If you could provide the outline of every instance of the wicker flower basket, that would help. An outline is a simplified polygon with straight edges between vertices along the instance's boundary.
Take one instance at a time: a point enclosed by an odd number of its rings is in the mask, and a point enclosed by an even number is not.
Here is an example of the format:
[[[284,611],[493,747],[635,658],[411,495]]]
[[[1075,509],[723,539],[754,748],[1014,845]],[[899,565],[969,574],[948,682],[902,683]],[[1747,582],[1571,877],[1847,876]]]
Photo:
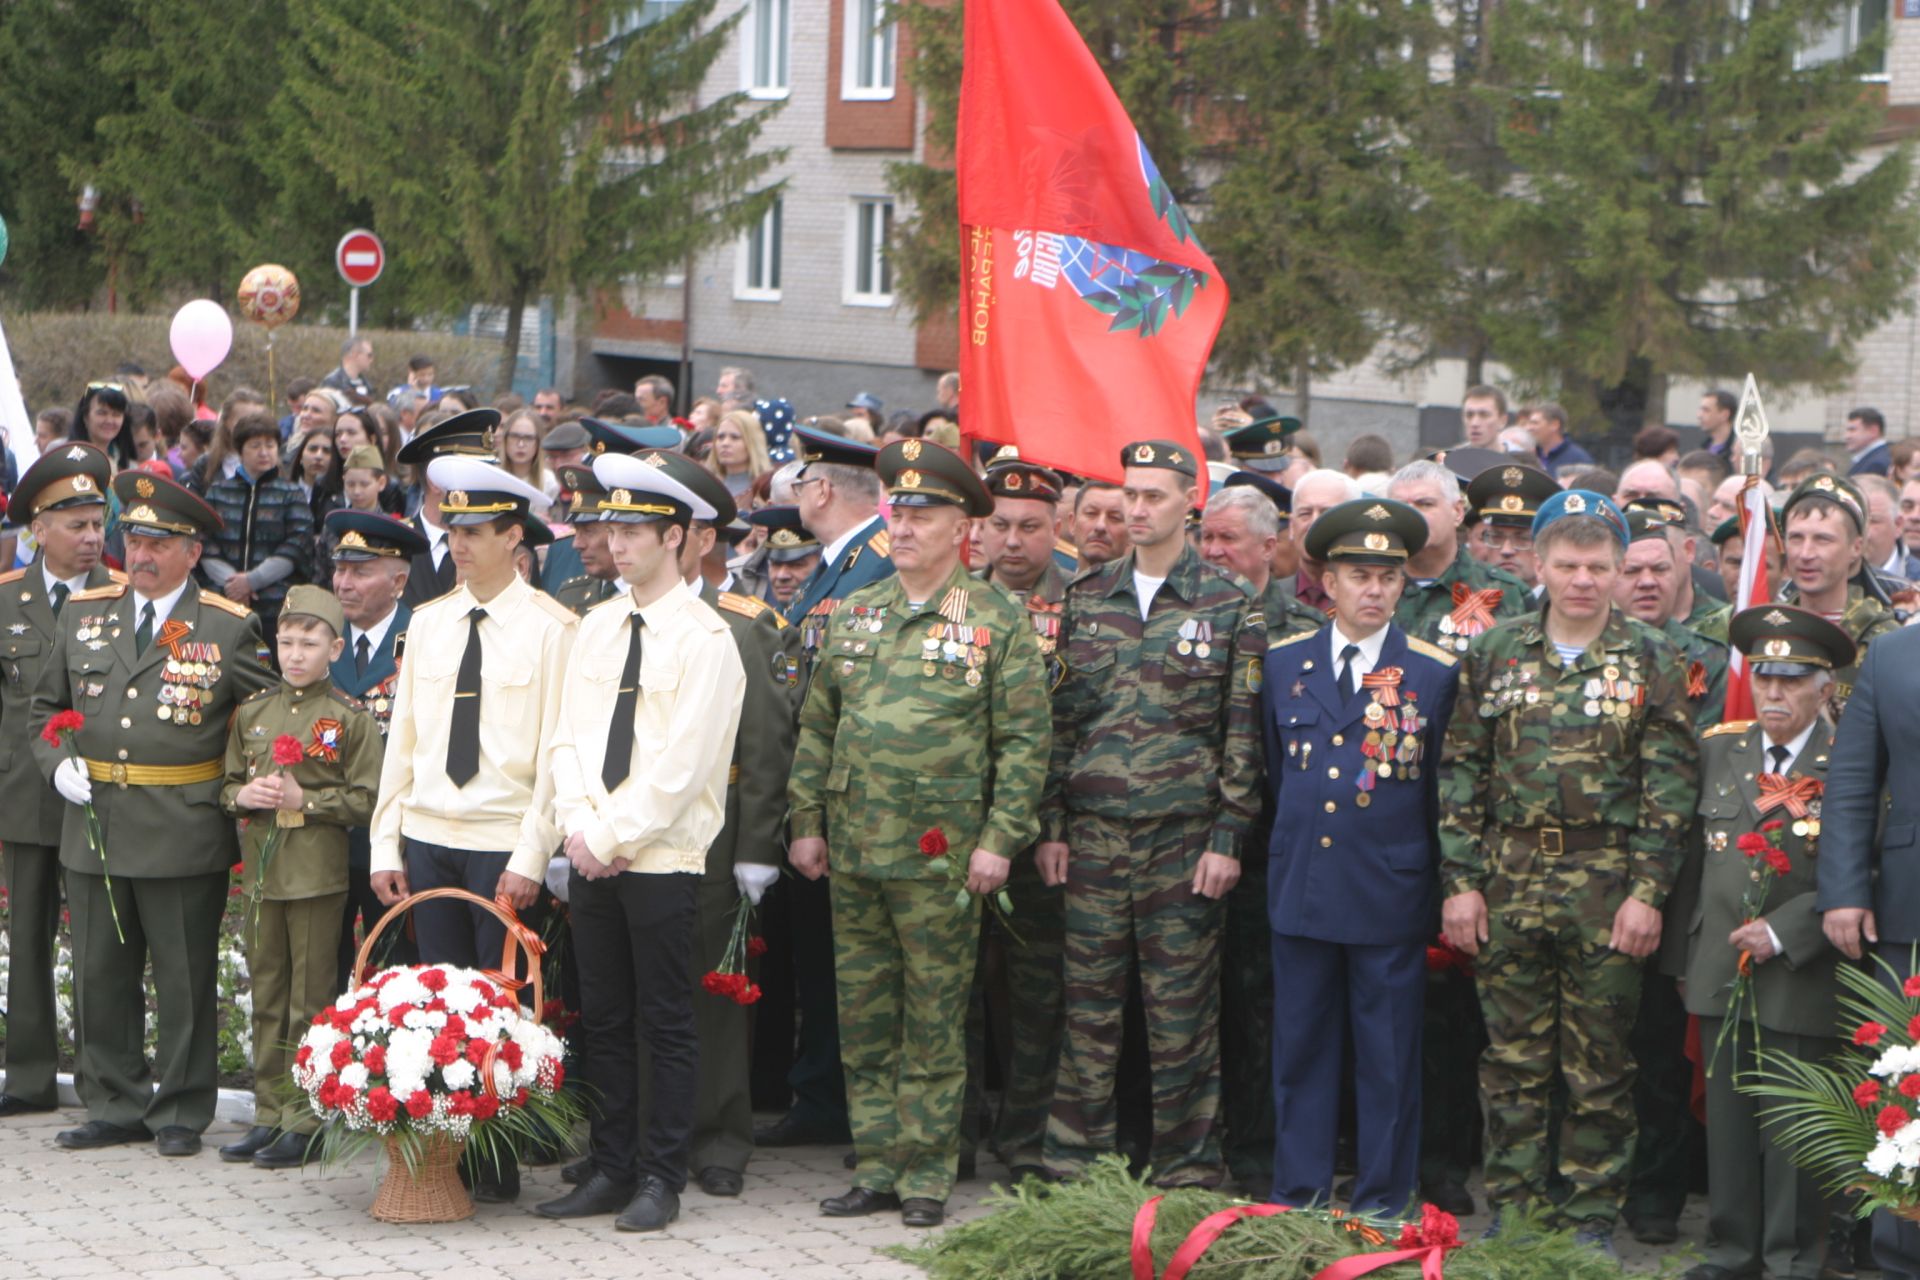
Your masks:
[[[474,1201],[460,1178],[458,1166],[465,1143],[453,1141],[437,1135],[423,1144],[415,1170],[409,1171],[398,1140],[392,1136],[384,1139],[387,1167],[370,1212],[379,1221],[413,1224],[461,1221],[475,1215]]]

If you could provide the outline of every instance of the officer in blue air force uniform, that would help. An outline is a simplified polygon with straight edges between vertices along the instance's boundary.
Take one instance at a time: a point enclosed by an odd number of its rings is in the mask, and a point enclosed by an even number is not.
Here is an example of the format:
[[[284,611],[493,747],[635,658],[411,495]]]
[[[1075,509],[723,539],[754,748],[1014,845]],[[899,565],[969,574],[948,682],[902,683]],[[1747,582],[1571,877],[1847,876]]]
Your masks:
[[[1437,759],[1456,691],[1455,656],[1404,632],[1391,621],[1404,584],[1403,565],[1427,540],[1425,518],[1405,504],[1368,498],[1337,505],[1317,519],[1304,546],[1308,558],[1328,565],[1325,583],[1335,605],[1334,620],[1316,630],[1272,641],[1264,665],[1263,718],[1275,815],[1270,849],[1268,903],[1275,982],[1274,1092],[1277,1124],[1272,1200],[1296,1206],[1331,1200],[1341,1083],[1350,1028],[1358,1118],[1358,1167],[1351,1205],[1356,1213],[1400,1214],[1415,1198],[1419,1156],[1421,1035],[1427,942],[1437,930]]]

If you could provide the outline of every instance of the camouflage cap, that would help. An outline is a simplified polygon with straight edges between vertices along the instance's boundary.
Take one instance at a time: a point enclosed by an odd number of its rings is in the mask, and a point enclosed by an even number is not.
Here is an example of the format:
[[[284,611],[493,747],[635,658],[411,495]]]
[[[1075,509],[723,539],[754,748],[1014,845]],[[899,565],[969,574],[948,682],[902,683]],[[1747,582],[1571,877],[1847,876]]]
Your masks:
[[[1257,418],[1245,425],[1223,433],[1222,437],[1233,459],[1244,468],[1259,471],[1283,471],[1289,463],[1290,437],[1304,427],[1300,419],[1286,415],[1272,414]]]
[[[1598,519],[1614,533],[1623,548],[1631,542],[1631,535],[1626,518],[1611,498],[1589,490],[1573,489],[1562,491],[1543,502],[1532,523],[1532,535],[1537,539],[1548,526],[1559,519],[1572,516],[1585,516]]]
[[[1469,521],[1484,520],[1491,524],[1511,527],[1530,528],[1541,504],[1560,492],[1559,485],[1550,475],[1536,467],[1515,462],[1487,467],[1471,478],[1466,488]]]
[[[1199,459],[1194,452],[1184,446],[1163,440],[1145,440],[1129,444],[1121,452],[1122,467],[1138,467],[1170,470],[1191,479],[1198,479]]]
[[[1812,611],[1786,604],[1761,604],[1739,612],[1729,622],[1729,641],[1751,661],[1754,674],[1776,676],[1804,676],[1823,669],[1840,669],[1854,663],[1857,645],[1843,628]]]
[[[157,538],[215,536],[223,529],[224,523],[218,512],[198,496],[175,482],[143,470],[126,470],[113,478],[110,489],[121,504],[120,525],[124,533]]]
[[[965,459],[943,446],[921,439],[901,439],[879,450],[874,465],[895,506],[958,505],[968,516],[983,517],[993,514],[993,497]]]
[[[1303,550],[1314,561],[1398,566],[1425,547],[1429,531],[1424,515],[1409,505],[1388,499],[1363,498],[1339,504],[1317,517],[1307,534]]]
[[[336,637],[344,637],[346,633],[346,620],[341,603],[332,593],[314,584],[302,583],[288,588],[279,617],[283,619],[298,617],[312,618],[328,625]]]
[[[1864,532],[1867,505],[1863,492],[1851,480],[1825,472],[1819,472],[1804,478],[1790,493],[1781,508],[1780,516],[1782,525],[1786,524],[1795,507],[1810,500],[1822,500],[1832,503],[1852,518],[1857,532]]]

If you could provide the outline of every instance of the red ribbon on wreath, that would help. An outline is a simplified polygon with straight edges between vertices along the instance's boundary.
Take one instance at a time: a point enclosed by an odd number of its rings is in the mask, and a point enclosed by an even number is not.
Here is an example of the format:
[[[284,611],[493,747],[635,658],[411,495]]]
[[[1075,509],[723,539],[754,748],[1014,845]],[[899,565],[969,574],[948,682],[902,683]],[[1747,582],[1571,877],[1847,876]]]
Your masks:
[[[1473,589],[1464,582],[1456,582],[1452,587],[1453,610],[1450,615],[1456,634],[1467,636],[1477,636],[1493,626],[1495,622],[1494,611],[1502,604],[1503,592],[1500,588]]]
[[[1196,1225],[1173,1254],[1164,1273],[1156,1277],[1151,1241],[1161,1196],[1150,1198],[1135,1215],[1131,1240],[1131,1280],[1185,1280],[1192,1268],[1227,1229],[1243,1219],[1272,1217],[1290,1211],[1288,1206],[1269,1204],[1233,1206],[1210,1215]],[[1446,1251],[1459,1245],[1457,1221],[1430,1206],[1424,1207],[1421,1227],[1404,1227],[1400,1243],[1413,1245],[1378,1253],[1358,1254],[1335,1262],[1317,1272],[1313,1280],[1353,1280],[1401,1262],[1419,1260],[1424,1280],[1443,1280],[1443,1258]],[[1375,1231],[1357,1218],[1349,1229]]]

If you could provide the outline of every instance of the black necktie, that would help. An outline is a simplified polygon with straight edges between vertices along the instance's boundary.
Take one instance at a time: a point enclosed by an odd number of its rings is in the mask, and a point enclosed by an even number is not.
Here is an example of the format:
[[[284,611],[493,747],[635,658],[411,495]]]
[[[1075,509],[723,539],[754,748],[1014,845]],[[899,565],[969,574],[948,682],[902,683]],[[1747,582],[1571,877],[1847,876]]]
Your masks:
[[[629,776],[635,729],[635,721],[642,651],[642,615],[636,611],[630,617],[631,627],[629,645],[609,729],[602,770],[602,780],[607,791],[611,792]]]
[[[1773,760],[1773,774],[1785,776],[1789,753],[1788,746],[1776,744],[1768,748]]]
[[[1357,662],[1360,652],[1358,645],[1348,644],[1341,652],[1342,671],[1340,680],[1342,691],[1347,700],[1351,700],[1357,693],[1359,685],[1359,675],[1357,669]]]
[[[486,610],[476,607],[469,614],[470,630],[457,675],[447,754],[447,774],[456,786],[464,786],[478,771],[482,651],[479,627]]]
[[[370,662],[370,647],[367,635],[363,633],[356,639],[355,653],[356,675],[364,677]]]
[[[150,645],[152,638],[155,614],[154,605],[149,601],[143,606],[134,638],[136,649],[136,656],[142,655]]]
[[[53,615],[58,618],[70,594],[69,589],[65,583],[61,582],[54,585],[50,594],[50,604]]]

